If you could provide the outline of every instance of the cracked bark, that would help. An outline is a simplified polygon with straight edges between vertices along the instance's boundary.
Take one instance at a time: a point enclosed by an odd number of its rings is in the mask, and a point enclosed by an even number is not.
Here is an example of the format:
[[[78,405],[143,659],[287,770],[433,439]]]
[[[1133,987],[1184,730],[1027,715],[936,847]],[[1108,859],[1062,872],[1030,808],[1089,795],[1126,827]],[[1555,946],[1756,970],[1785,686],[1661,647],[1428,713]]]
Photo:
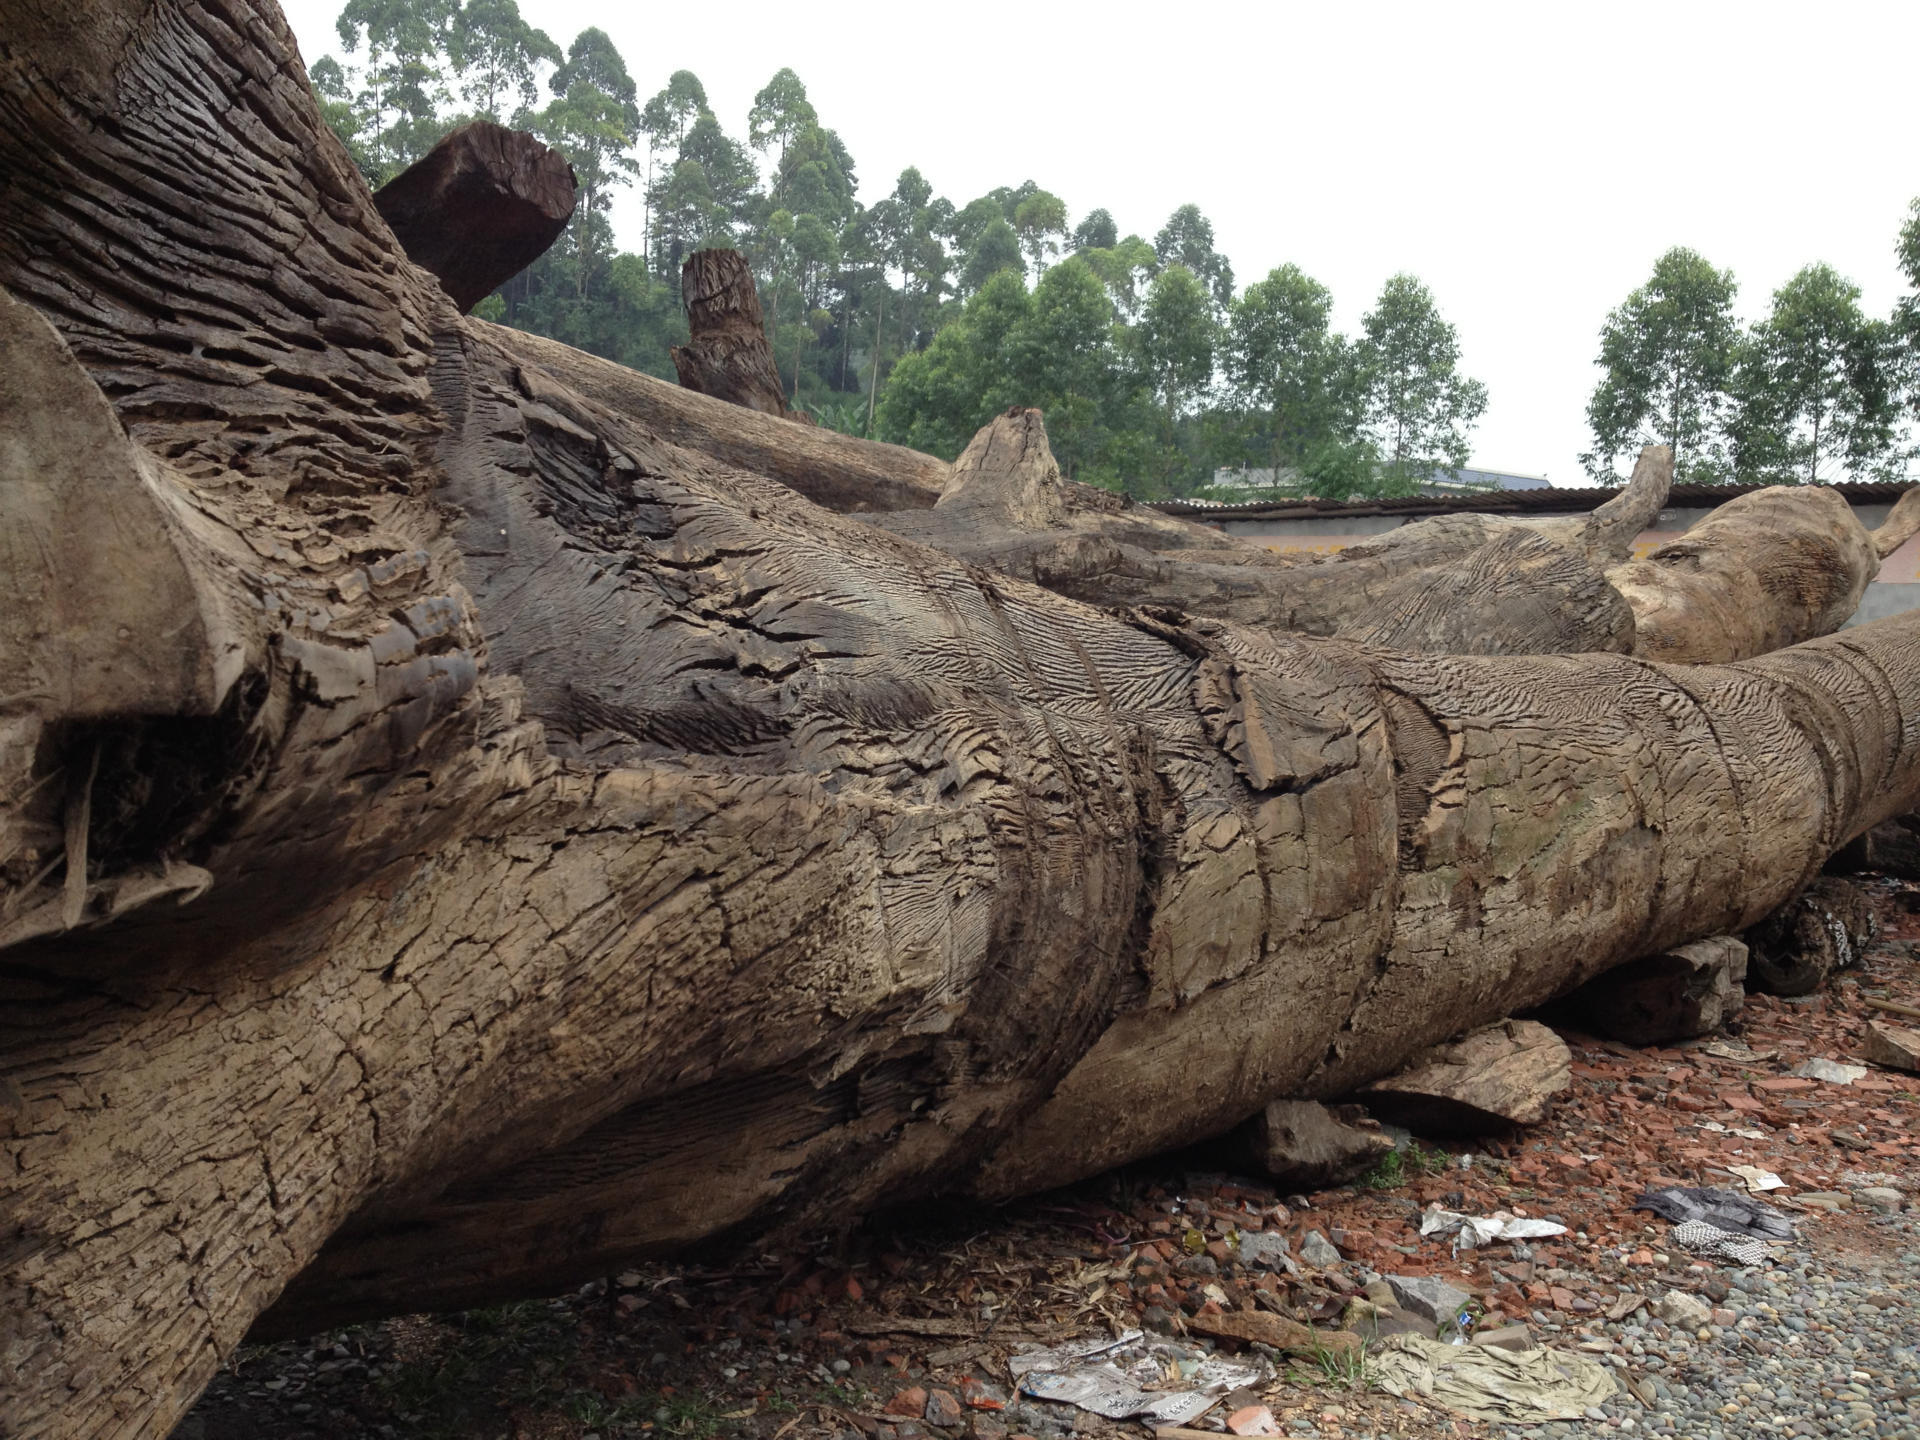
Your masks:
[[[1093,607],[816,502],[779,472],[781,422],[680,392],[680,430],[625,371],[461,317],[436,281],[408,263],[313,105],[282,17],[268,5],[120,0],[64,7],[0,0],[0,283],[5,285],[0,462],[0,926],[0,1429],[52,1438],[163,1434],[245,1333],[549,1289],[624,1258],[734,1243],[938,1190],[1010,1193],[1231,1126],[1277,1095],[1338,1095],[1420,1048],[1640,954],[1749,923],[1794,892],[1833,848],[1920,793],[1920,619],[1885,622],[1734,666],[1664,667],[1621,655],[1444,657],[1285,634],[1222,617]],[[840,505],[872,504],[875,447],[835,448]]]

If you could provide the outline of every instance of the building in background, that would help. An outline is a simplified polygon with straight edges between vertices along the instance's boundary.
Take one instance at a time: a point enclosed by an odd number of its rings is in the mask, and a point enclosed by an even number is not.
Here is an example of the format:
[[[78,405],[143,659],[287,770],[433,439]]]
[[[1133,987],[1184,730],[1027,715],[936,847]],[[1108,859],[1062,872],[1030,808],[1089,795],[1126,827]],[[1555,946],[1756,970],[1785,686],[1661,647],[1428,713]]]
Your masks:
[[[1464,467],[1455,472],[1436,468],[1423,488],[1423,493],[1439,495],[1531,490],[1551,488],[1547,477]],[[1277,493],[1298,492],[1300,481],[1296,472],[1265,467],[1217,467],[1208,488],[1219,496],[1243,494],[1250,500],[1257,496],[1271,500]]]

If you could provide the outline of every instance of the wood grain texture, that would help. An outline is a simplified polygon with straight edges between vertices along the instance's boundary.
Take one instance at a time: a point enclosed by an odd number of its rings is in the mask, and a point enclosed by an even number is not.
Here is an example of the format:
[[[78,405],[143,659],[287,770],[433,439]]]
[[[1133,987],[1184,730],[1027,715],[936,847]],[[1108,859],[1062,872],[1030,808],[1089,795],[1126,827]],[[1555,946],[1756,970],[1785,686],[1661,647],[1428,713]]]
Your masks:
[[[577,185],[570,163],[531,134],[478,119],[454,129],[418,161],[375,192],[374,203],[410,259],[435,275],[463,314],[543,254],[565,228],[574,211]]]
[[[752,274],[744,256],[734,249],[719,248],[694,251],[681,267],[682,294],[690,329],[688,344],[671,348],[670,353],[682,387],[746,408],[811,423],[790,410],[765,328],[765,321]]]
[[[6,309],[14,394],[72,407],[81,425],[0,411],[0,488],[63,505],[66,449],[98,468],[103,505],[154,540],[137,583],[186,602],[160,613],[96,586],[34,624],[32,675],[81,674],[107,627],[167,661],[100,712],[41,682],[0,701],[0,925],[34,922],[0,950],[0,1357],[0,1429],[48,1438],[163,1435],[243,1335],[548,1290],[627,1258],[744,1242],[932,1192],[1011,1193],[1231,1127],[1279,1095],[1337,1096],[1426,1047],[1645,952],[1746,925],[1798,890],[1834,847],[1920,796],[1920,618],[1896,619],[1732,666],[1664,667],[1630,657],[1407,654],[1186,611],[1089,605],[810,497],[867,505],[884,482],[947,525],[993,487],[936,508],[948,469],[725,405],[460,315],[437,282],[405,258],[314,107],[281,16],[239,0],[0,1],[0,282],[52,328]],[[1063,503],[1144,537],[1165,526],[1070,488]],[[39,510],[60,570],[94,543],[56,510]],[[1012,466],[974,468],[1045,481],[1030,433]],[[0,594],[42,562],[0,549]]]

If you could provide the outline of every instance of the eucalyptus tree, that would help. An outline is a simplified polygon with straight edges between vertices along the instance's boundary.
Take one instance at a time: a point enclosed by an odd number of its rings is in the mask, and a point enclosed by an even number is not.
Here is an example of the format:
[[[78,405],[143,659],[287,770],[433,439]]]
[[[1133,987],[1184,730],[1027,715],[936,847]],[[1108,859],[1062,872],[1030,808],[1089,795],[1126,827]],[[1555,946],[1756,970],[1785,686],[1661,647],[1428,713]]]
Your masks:
[[[1618,483],[1616,464],[1650,442],[1673,448],[1678,481],[1716,481],[1729,474],[1728,429],[1734,410],[1732,387],[1740,338],[1732,307],[1738,290],[1731,271],[1720,270],[1691,248],[1674,247],[1657,259],[1651,277],[1605,318],[1597,362],[1603,373],[1586,409],[1596,447],[1581,457],[1592,477],[1605,483]]]
[[[665,86],[647,101],[641,112],[640,128],[648,140],[648,157],[643,202],[642,254],[650,257],[653,252],[653,219],[657,202],[655,168],[659,154],[664,150],[673,153],[676,165],[679,150],[694,119],[708,108],[707,96],[702,83],[693,72],[684,69],[673,72]]]
[[[781,68],[755,96],[749,114],[749,142],[754,149],[763,151],[772,145],[779,145],[776,168],[784,162],[787,150],[794,140],[818,123],[818,117],[809,99],[804,85],[792,68]]]
[[[543,31],[526,23],[515,0],[467,0],[453,14],[447,32],[448,54],[462,94],[475,115],[498,123],[518,112],[530,112],[539,94],[538,69],[543,63],[559,67],[565,59],[556,43]],[[518,97],[518,105],[502,114],[508,96]]]
[[[1237,401],[1265,416],[1270,463],[1277,473],[1290,469],[1310,480],[1329,478],[1320,473],[1349,453],[1359,421],[1352,346],[1331,328],[1332,292],[1297,267],[1287,263],[1249,287],[1229,308],[1223,368]]]
[[[1816,483],[1848,476],[1865,480],[1891,468],[1898,421],[1895,342],[1890,324],[1868,317],[1860,307],[1860,288],[1823,263],[1805,267],[1774,294],[1770,314],[1756,325],[1742,348],[1736,386],[1740,408],[1735,431],[1741,477]]]
[[[531,122],[535,132],[569,158],[579,184],[579,198],[571,228],[576,264],[576,293],[584,298],[599,262],[611,260],[610,231],[604,222],[614,188],[630,184],[639,167],[633,153],[640,120],[634,83],[616,47],[603,30],[589,28],[580,32],[548,82],[554,98]]]
[[[1223,311],[1232,299],[1234,289],[1232,268],[1226,257],[1216,249],[1214,229],[1197,205],[1189,203],[1178,208],[1154,238],[1154,247],[1161,266],[1176,264],[1183,265],[1207,286],[1217,307]]]
[[[1394,488],[1413,488],[1435,469],[1457,470],[1469,459],[1468,434],[1488,404],[1485,385],[1460,373],[1458,336],[1454,326],[1440,315],[1429,289],[1414,277],[1403,273],[1389,277],[1373,309],[1364,317],[1356,354],[1356,379],[1363,397],[1362,433],[1379,451],[1385,481]]]
[[[1112,214],[1104,208],[1096,208],[1085,216],[1072,232],[1071,245],[1073,252],[1078,254],[1094,250],[1111,250],[1119,243],[1119,233]]]
[[[1030,260],[1036,277],[1045,270],[1047,259],[1060,253],[1060,241],[1066,230],[1067,213],[1065,204],[1059,197],[1045,190],[1038,190],[1020,200],[1010,218],[1023,250]]]
[[[351,56],[365,49],[364,88],[359,103],[363,118],[361,128],[370,180],[378,186],[425,153],[445,131],[437,112],[448,96],[443,73],[449,26],[457,0],[348,0],[336,20],[336,31],[344,51]]]

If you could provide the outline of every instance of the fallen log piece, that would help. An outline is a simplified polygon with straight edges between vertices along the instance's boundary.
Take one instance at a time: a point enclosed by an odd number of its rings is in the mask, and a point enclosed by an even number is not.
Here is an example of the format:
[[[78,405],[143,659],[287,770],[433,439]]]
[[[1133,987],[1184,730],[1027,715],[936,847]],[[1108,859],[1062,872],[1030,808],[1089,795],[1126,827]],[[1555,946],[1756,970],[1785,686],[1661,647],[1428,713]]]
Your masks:
[[[1363,1351],[1365,1343],[1360,1336],[1348,1330],[1321,1330],[1265,1310],[1242,1310],[1218,1314],[1200,1314],[1184,1318],[1189,1332],[1219,1339],[1268,1345],[1286,1355],[1305,1356],[1327,1355],[1346,1357]]]
[[[1674,947],[1598,975],[1552,1008],[1579,1029],[1633,1045],[1653,1045],[1715,1033],[1742,1008],[1749,947],[1735,936],[1719,936]]]
[[[1909,880],[1920,879],[1920,816],[1902,816],[1876,826],[1851,841],[1835,853],[1827,867],[1829,873],[1845,875],[1874,872]]]
[[[1910,1073],[1920,1073],[1920,1031],[1870,1020],[1861,1052],[1864,1058],[1881,1066]]]
[[[478,119],[453,130],[420,159],[374,194],[374,203],[410,259],[435,275],[463,314],[543,254],[565,228],[575,209],[577,181],[565,158],[530,134]]]
[[[1832,974],[1856,964],[1878,932],[1878,919],[1868,898],[1856,885],[1840,877],[1821,876],[1746,934],[1750,953],[1749,976],[1754,986],[1769,994],[1789,997],[1809,994],[1823,986]]]
[[[1091,604],[1159,607],[1273,630],[1333,636],[1385,647],[1446,653],[1499,654],[1632,649],[1633,614],[1596,567],[1612,560],[1623,514],[1635,522],[1659,511],[1672,471],[1665,451],[1651,446],[1632,486],[1583,522],[1557,522],[1555,533],[1490,517],[1462,515],[1421,522],[1330,556],[1284,556],[1059,477],[1039,411],[1014,408],[984,428],[955,464],[947,489],[931,513],[875,514],[871,523],[956,556]]]
[[[1751,657],[1837,630],[1854,614],[1881,561],[1873,540],[1842,497],[1824,486],[1791,486],[1760,489],[1722,505],[1680,537],[1608,571],[1607,578],[1633,609],[1636,620],[1635,654],[1667,663],[1719,663]]]
[[[1285,1190],[1310,1191],[1344,1184],[1367,1172],[1394,1148],[1392,1139],[1366,1119],[1361,1106],[1330,1107],[1314,1101],[1273,1100],[1241,1128],[1238,1139],[1250,1163]]]
[[[670,349],[681,387],[755,411],[812,422],[791,412],[765,330],[765,321],[750,267],[737,250],[716,248],[695,251],[682,265],[682,293],[690,328],[689,343]]]
[[[1730,667],[1665,668],[1620,655],[1471,657],[1400,653],[1187,614],[1090,607],[824,507],[716,451],[784,460],[807,429],[664,385],[712,448],[687,448],[617,398],[648,391],[614,367],[461,317],[441,285],[403,258],[314,100],[277,11],[237,0],[85,0],[64,10],[0,0],[0,281],[45,327],[9,364],[30,406],[79,405],[89,454],[139,471],[99,482],[179,523],[146,549],[61,521],[59,563],[95,547],[155,572],[73,589],[32,639],[38,675],[87,673],[100,643],[192,657],[192,685],[145,687],[130,709],[75,715],[59,685],[0,696],[0,912],[40,918],[0,964],[1,1430],[57,1440],[164,1433],[246,1335],[309,1332],[342,1319],[543,1294],[639,1258],[755,1243],[932,1194],[1027,1192],[1233,1128],[1277,1096],[1344,1096],[1419,1052],[1649,951],[1747,927],[1779,906],[1842,840],[1920,801],[1920,615],[1885,621]],[[0,488],[61,474],[62,425],[0,408]],[[41,557],[0,544],[0,594],[27,595]],[[874,447],[812,450],[845,468]],[[122,587],[172,600],[123,608]]]
[[[865,440],[736,405],[631,370],[548,339],[503,327],[471,322],[499,348],[520,363],[524,384],[547,384],[589,401],[622,424],[640,426],[660,440],[697,453],[717,476],[733,468],[779,482],[824,508],[844,513],[928,509],[937,502],[952,469],[945,461],[905,447]]]
[[[1382,1119],[1423,1135],[1441,1137],[1470,1136],[1538,1122],[1545,1116],[1551,1098],[1571,1084],[1571,1052],[1551,1029],[1534,1021],[1509,1021],[1480,1030],[1415,1057],[1404,1071],[1361,1088],[1359,1096],[1367,1108]]]

